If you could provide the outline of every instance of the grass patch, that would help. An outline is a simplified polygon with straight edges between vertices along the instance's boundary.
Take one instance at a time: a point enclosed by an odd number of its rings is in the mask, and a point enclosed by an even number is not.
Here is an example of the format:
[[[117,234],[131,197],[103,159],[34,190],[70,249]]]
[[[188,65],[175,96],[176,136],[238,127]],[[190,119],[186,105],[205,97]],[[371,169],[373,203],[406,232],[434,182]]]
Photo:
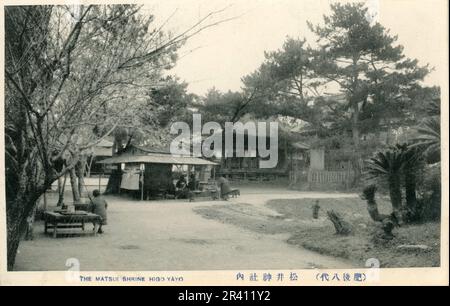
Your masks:
[[[303,222],[298,223],[304,225],[297,227],[288,240],[289,244],[297,245],[322,254],[345,258],[356,261],[363,265],[368,258],[378,258],[382,267],[435,267],[440,265],[440,223],[429,223],[404,226],[394,230],[395,238],[387,242],[376,238],[379,229],[376,223],[371,220],[367,212],[365,202],[356,198],[344,198],[342,199],[320,199],[318,203],[320,207],[319,220],[323,221],[316,224],[320,226],[311,227]],[[312,205],[316,204],[316,199],[287,199],[285,200],[271,200],[266,205],[281,214],[286,218],[294,219],[299,221],[312,219]],[[348,236],[337,236],[331,222],[327,220],[326,213],[328,209],[333,209],[352,225],[353,232]],[[389,201],[378,199],[380,213],[388,214],[391,210]],[[406,250],[397,247],[401,245],[425,245],[430,248],[426,250]]]
[[[378,259],[381,267],[436,267],[440,265],[440,223],[428,223],[404,226],[394,229],[395,238],[387,242],[381,239],[376,239],[377,235],[381,231],[378,224],[372,221],[367,211],[366,202],[358,198],[326,198],[316,199],[308,198],[306,199],[275,199],[266,203],[266,208],[244,203],[238,203],[198,207],[194,208],[195,212],[206,218],[233,225],[255,232],[268,235],[277,234],[288,234],[287,243],[323,254],[343,258],[355,262],[355,266],[364,267],[367,260],[373,258]],[[347,236],[340,236],[335,234],[335,230],[331,222],[327,217],[326,211],[332,209],[339,213],[352,227],[352,233]],[[386,198],[377,198],[380,214],[391,214],[391,204]],[[426,245],[428,250],[408,249],[399,249],[399,245]],[[318,219],[313,219],[313,206],[317,200],[320,207]]]

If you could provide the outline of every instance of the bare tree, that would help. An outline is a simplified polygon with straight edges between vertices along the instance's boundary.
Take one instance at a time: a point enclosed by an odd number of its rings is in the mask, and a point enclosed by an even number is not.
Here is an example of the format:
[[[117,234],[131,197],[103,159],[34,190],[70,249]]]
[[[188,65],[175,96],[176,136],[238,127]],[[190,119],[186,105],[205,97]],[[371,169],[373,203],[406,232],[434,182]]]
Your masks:
[[[53,182],[67,173],[73,173],[82,156],[119,126],[152,126],[152,122],[142,122],[136,114],[152,112],[144,107],[145,90],[152,86],[157,86],[165,69],[171,68],[176,58],[176,51],[185,40],[203,30],[221,22],[210,22],[211,17],[220,14],[222,10],[210,13],[177,36],[163,31],[162,26],[155,25],[153,17],[141,13],[139,5],[90,6],[8,6],[5,10],[5,46],[6,52],[5,73],[6,79],[5,102],[6,172],[8,269],[12,269],[20,239],[26,225],[26,219],[34,209],[36,201],[50,187]]]

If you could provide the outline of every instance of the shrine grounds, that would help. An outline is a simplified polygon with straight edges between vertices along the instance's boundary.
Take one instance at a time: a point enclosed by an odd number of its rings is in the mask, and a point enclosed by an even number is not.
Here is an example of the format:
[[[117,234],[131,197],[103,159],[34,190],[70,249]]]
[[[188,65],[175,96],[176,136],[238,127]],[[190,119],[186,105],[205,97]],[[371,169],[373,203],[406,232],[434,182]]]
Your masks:
[[[34,228],[34,241],[21,241],[15,267],[15,271],[57,271],[66,270],[66,260],[74,258],[80,262],[80,269],[84,271],[154,271],[262,269],[293,269],[365,267],[367,260],[377,260],[381,267],[423,267],[440,266],[440,223],[433,223],[405,226],[395,230],[395,238],[387,243],[381,243],[374,238],[376,229],[367,212],[365,202],[353,193],[302,192],[273,187],[262,188],[242,187],[240,197],[224,201],[204,201],[190,202],[183,200],[140,201],[118,196],[105,196],[109,204],[108,215],[108,224],[103,235],[93,236],[89,234],[80,235],[67,229],[69,235],[61,235],[56,238],[44,235],[43,221],[36,221]],[[331,222],[325,217],[328,209],[336,210],[352,225],[353,231],[349,236],[336,236]],[[381,213],[389,212],[389,200],[380,198],[378,202]],[[319,219],[313,219],[311,206],[319,199]],[[49,194],[48,203],[52,203],[53,194]],[[422,246],[418,249],[405,246]],[[86,233],[92,228],[87,224]]]

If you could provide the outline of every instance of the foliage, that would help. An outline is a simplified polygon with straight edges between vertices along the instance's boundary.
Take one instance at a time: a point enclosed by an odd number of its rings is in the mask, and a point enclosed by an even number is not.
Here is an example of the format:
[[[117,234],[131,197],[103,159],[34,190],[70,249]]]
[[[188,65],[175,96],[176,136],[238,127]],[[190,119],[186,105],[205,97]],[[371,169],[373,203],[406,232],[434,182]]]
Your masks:
[[[394,147],[384,152],[377,152],[374,157],[370,158],[366,163],[367,175],[372,178],[380,178],[385,180],[388,182],[389,192],[395,218],[400,222],[402,221],[402,203],[401,180],[401,172],[404,165],[405,158],[404,153],[400,147]]]
[[[426,154],[416,146],[412,145],[402,144],[391,148],[383,152],[377,152],[374,157],[368,160],[366,164],[367,172],[369,178],[377,178],[380,183],[387,182],[394,211],[398,211],[402,220],[409,223],[430,220],[436,220],[440,214],[440,174],[439,167],[430,167],[425,164]],[[405,193],[405,202],[402,201],[401,187],[404,187]]]
[[[324,17],[324,24],[320,26],[315,26],[309,23],[309,27],[318,37],[319,49],[315,51],[314,66],[316,74],[326,83],[335,83],[346,96],[346,110],[351,116],[351,129],[355,144],[359,143],[360,134],[365,125],[374,127],[387,122],[393,117],[401,117],[403,106],[411,102],[407,94],[411,89],[419,87],[419,82],[428,74],[429,70],[427,66],[422,67],[418,65],[418,61],[406,58],[403,54],[403,47],[395,44],[398,37],[390,35],[388,30],[378,23],[373,24],[366,18],[367,10],[362,3],[346,4],[331,4],[332,14]]]
[[[371,178],[377,177],[384,176],[388,177],[393,174],[399,174],[404,164],[405,157],[402,151],[399,147],[391,147],[390,149],[383,152],[377,152],[374,157],[370,158],[367,162],[367,173]]]
[[[420,180],[418,186],[418,205],[420,209],[420,221],[439,221],[441,216],[441,172],[440,170],[441,166],[440,162],[435,164],[426,166],[422,176],[421,175]]]
[[[418,135],[413,139],[414,144],[412,146],[419,148],[430,163],[440,162],[440,143],[441,139],[440,134],[440,119],[438,116],[434,116],[424,119],[422,122],[417,128]]]
[[[221,93],[214,89],[209,90],[198,109],[208,117],[220,122],[238,119],[247,114],[257,118],[269,118],[273,116],[282,116],[300,120],[308,125],[309,136],[321,138],[345,137],[350,134],[353,138],[352,147],[364,146],[361,136],[375,134],[380,139],[380,131],[390,131],[401,126],[414,126],[423,115],[423,109],[436,95],[437,88],[422,87],[421,82],[430,70],[427,66],[420,66],[417,60],[404,57],[402,46],[397,44],[397,37],[392,35],[380,23],[372,23],[366,18],[367,10],[361,3],[345,4],[331,4],[331,14],[325,17],[322,25],[307,24],[317,37],[317,46],[311,47],[305,39],[296,39],[288,37],[280,49],[272,52],[266,52],[264,61],[254,72],[242,78],[243,88],[241,92]],[[381,144],[377,149],[384,148]]]
[[[375,194],[377,190],[377,186],[375,184],[371,184],[365,187],[364,186],[362,193],[361,198],[370,202],[374,202],[375,200]]]
[[[167,127],[170,122],[176,121],[180,118],[184,117],[188,106],[192,105],[194,101],[197,97],[193,94],[187,92],[187,88],[188,84],[184,82],[180,82],[178,78],[169,76],[162,79],[161,81],[162,85],[151,89],[148,94],[150,98],[148,102],[150,109],[155,111],[159,127]],[[147,120],[151,121],[151,117]]]
[[[314,98],[319,96],[318,83],[315,81],[311,64],[312,60],[312,54],[310,49],[306,47],[306,41],[297,39],[288,38],[284,44],[281,50],[265,53],[265,60],[256,71],[242,78],[246,91],[256,90],[258,94],[254,113],[260,117],[276,114],[304,120],[315,126],[317,130],[322,128],[320,117],[324,113],[319,111],[319,107],[315,107],[313,102]]]

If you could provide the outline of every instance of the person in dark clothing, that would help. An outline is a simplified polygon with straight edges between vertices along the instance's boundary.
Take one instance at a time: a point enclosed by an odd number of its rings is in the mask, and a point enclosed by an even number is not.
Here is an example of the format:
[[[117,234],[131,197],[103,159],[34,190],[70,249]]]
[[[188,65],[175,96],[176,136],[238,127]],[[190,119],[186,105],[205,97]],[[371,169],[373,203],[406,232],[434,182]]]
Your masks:
[[[99,190],[94,190],[93,193],[93,197],[91,200],[90,211],[95,214],[99,215],[101,217],[101,221],[99,223],[95,223],[94,226],[94,232],[96,229],[98,225],[98,228],[97,233],[101,234],[103,233],[102,226],[107,224],[107,209],[108,205],[106,201],[100,196],[100,194]]]
[[[189,178],[189,182],[187,186],[190,191],[197,190],[198,188],[198,183],[195,176],[195,173],[191,173]]]
[[[181,175],[179,179],[176,184],[176,188],[179,189],[184,189],[186,185],[186,180],[185,175]]]
[[[176,194],[176,190],[175,186],[172,181],[168,181],[166,187],[166,191],[167,195],[175,196]]]
[[[175,186],[176,188],[176,194],[175,198],[187,198],[188,196],[189,191],[187,188],[187,182],[185,176],[186,175],[181,175]]]

